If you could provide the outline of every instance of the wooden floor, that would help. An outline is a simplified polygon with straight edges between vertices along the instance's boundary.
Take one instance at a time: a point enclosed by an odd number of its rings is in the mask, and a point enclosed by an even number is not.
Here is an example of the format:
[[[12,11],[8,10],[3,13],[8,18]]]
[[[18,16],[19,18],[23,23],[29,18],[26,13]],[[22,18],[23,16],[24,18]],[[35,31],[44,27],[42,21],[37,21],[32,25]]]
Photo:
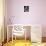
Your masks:
[[[20,40],[16,40],[16,41],[11,42],[13,41],[11,41],[7,43],[6,43],[2,46],[31,46],[31,42],[29,41]]]
[[[7,43],[6,43],[2,46],[46,46],[46,43],[31,43],[30,41],[18,40],[14,41],[16,40],[12,41],[14,42],[11,41]]]
[[[46,37],[42,37],[42,42],[46,42]]]

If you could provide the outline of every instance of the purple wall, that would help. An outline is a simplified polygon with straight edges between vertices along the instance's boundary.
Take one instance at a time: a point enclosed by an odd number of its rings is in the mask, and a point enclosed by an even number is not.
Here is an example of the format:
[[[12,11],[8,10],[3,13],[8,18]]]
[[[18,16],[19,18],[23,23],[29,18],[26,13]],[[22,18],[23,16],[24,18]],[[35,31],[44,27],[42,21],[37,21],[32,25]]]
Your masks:
[[[42,25],[43,37],[46,36],[46,0],[7,0],[7,17],[8,15],[7,20],[8,20],[8,24],[12,24],[10,23],[15,24],[38,24]],[[29,6],[29,12],[24,12],[24,6],[28,6],[27,5]],[[9,18],[10,18],[10,19],[9,20]]]

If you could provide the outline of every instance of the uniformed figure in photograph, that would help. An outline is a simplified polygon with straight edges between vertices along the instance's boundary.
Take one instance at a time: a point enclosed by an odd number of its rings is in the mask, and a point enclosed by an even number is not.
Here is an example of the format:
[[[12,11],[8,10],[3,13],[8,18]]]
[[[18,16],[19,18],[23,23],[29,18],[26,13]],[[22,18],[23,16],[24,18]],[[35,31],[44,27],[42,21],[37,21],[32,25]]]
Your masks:
[[[24,12],[29,12],[29,6],[24,6]]]

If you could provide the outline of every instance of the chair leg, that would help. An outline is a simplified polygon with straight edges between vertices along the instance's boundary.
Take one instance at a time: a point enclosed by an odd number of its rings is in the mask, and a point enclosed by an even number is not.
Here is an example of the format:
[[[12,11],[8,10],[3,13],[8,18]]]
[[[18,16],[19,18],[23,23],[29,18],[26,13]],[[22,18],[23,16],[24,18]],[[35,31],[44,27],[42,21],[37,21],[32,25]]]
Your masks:
[[[25,32],[25,43],[26,41],[26,30]]]
[[[15,43],[16,41],[16,35],[15,37]]]
[[[12,44],[13,42],[13,31],[12,33]]]

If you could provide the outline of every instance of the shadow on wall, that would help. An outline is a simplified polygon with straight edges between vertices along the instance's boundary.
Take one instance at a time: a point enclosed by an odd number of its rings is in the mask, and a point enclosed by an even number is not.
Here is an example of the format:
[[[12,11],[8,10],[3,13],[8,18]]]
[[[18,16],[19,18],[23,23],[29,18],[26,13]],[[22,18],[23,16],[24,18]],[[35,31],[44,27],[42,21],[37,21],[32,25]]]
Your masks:
[[[42,42],[46,42],[46,26],[43,26],[42,29]]]

